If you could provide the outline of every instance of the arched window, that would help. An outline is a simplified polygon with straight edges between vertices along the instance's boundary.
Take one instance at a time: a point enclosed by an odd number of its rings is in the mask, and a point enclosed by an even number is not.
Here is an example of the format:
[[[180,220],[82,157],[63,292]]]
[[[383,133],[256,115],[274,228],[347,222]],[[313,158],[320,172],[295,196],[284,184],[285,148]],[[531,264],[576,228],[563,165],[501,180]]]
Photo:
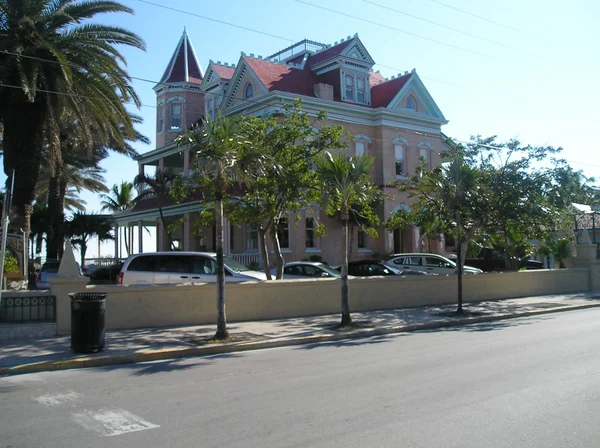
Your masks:
[[[395,165],[395,175],[398,177],[402,177],[407,175],[406,162],[406,156],[409,143],[404,137],[398,137],[392,140],[392,144],[394,145]]]
[[[182,126],[182,103],[178,102],[174,102],[170,104],[170,131],[176,130],[180,130]]]
[[[253,97],[253,88],[252,84],[248,83],[245,89],[244,99],[249,99]]]
[[[356,135],[354,136],[355,142],[355,153],[357,156],[361,156],[367,153],[367,145],[371,143],[371,139],[366,135],[361,133],[361,134]]]
[[[164,104],[160,104],[158,107],[158,133],[160,133],[164,132],[165,118],[165,113]]]
[[[407,108],[412,110],[417,111],[417,103],[415,99],[412,95],[409,95],[406,101],[406,106]]]

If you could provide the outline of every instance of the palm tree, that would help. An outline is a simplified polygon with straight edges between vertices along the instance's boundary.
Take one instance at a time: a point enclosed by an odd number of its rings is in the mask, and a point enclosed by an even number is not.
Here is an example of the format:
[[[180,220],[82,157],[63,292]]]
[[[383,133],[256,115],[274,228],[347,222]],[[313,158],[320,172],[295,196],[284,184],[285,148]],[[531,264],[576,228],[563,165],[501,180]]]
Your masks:
[[[66,234],[71,240],[73,244],[79,246],[81,263],[80,264],[83,268],[87,249],[87,244],[92,237],[96,237],[100,241],[104,241],[112,239],[111,230],[111,225],[106,216],[95,214],[87,214],[83,212],[75,212],[71,220],[66,222]]]
[[[126,61],[117,46],[122,45],[142,49],[146,46],[138,36],[122,28],[85,22],[99,14],[119,12],[133,13],[131,9],[115,1],[107,0],[84,1],[72,0],[0,0],[0,84],[0,121],[3,127],[4,171],[9,174],[15,169],[13,208],[15,227],[30,232],[30,219],[37,181],[39,177],[44,138],[50,143],[51,160],[60,160],[60,120],[64,111],[69,111],[76,117],[84,131],[88,123],[99,123],[112,135],[119,135],[119,126],[124,125],[130,133],[133,127],[124,104],[131,101],[139,107],[140,103],[131,85],[130,78],[122,65]]]
[[[374,159],[368,155],[348,157],[341,153],[333,154],[326,152],[316,160],[317,172],[320,179],[323,199],[326,204],[325,209],[328,215],[338,215],[342,228],[341,263],[341,309],[342,313],[341,326],[348,326],[352,324],[349,306],[348,283],[348,229],[352,213],[358,213],[372,221],[377,218],[373,215],[372,205],[382,194],[372,182],[370,172]]]
[[[134,185],[130,182],[123,181],[120,186],[115,184],[111,189],[109,194],[102,194],[101,199],[102,211],[110,211],[113,213],[132,209],[135,205],[136,199],[134,195]],[[125,246],[128,255],[131,253],[128,238],[127,229],[125,226],[123,229],[124,234]]]
[[[209,194],[214,200],[215,226],[215,240],[217,260],[217,304],[218,312],[217,331],[214,338],[218,340],[227,339],[229,335],[227,330],[225,304],[225,276],[223,254],[224,241],[223,236],[223,202],[227,195],[227,188],[232,179],[240,173],[240,160],[242,144],[247,144],[242,137],[239,117],[224,117],[220,115],[213,120],[205,120],[200,127],[196,127],[180,137],[176,141],[179,146],[196,152],[196,173],[203,181],[202,186],[205,194]]]
[[[163,207],[170,198],[170,194],[173,182],[176,178],[176,174],[171,174],[165,171],[160,170],[156,170],[155,174],[151,176],[144,174],[139,174],[134,178],[133,185],[136,188],[140,190],[139,194],[135,199],[136,202],[145,198],[154,197],[158,198],[158,207],[162,230],[165,231],[169,240],[169,247],[172,247],[172,242],[170,236],[170,232],[168,232],[166,220],[163,213]]]

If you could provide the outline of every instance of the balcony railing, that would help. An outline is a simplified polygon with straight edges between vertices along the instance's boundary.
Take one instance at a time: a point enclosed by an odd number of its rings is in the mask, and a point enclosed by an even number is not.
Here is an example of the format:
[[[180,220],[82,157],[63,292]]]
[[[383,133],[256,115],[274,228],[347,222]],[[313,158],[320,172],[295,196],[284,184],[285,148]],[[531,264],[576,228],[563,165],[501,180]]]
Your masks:
[[[260,253],[249,253],[235,254],[233,253],[228,255],[238,262],[246,266],[247,266],[251,263],[257,263],[260,267],[262,263]]]

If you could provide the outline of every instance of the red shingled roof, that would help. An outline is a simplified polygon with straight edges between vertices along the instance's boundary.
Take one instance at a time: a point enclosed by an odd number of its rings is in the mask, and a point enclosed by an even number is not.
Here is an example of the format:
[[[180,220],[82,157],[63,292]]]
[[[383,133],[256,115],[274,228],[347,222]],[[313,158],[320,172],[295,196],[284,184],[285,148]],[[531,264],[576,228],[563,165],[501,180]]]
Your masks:
[[[314,96],[314,85],[317,81],[316,75],[308,68],[308,64],[303,70],[263,60],[245,57],[242,58],[269,91],[277,90],[309,96]]]
[[[321,51],[313,55],[311,55],[308,61],[308,65],[312,66],[329,59],[339,55],[346,49],[352,40],[352,39],[340,43],[336,45]]]
[[[386,107],[407,82],[412,74],[410,73],[405,75],[372,87],[371,90],[371,106],[375,108],[378,107]]]
[[[236,68],[222,65],[218,65],[213,63],[212,66],[213,70],[217,73],[220,78],[225,80],[229,80],[232,78]]]

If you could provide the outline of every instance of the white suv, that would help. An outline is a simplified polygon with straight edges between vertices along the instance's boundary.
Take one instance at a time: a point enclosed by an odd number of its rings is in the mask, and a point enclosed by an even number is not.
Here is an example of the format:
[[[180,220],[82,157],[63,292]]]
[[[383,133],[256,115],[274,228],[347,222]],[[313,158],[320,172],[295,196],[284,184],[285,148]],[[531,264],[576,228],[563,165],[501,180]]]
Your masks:
[[[124,263],[119,274],[119,284],[126,285],[171,284],[216,282],[216,273],[217,269],[215,253],[201,252],[157,252],[131,255]],[[224,257],[226,282],[241,282],[266,280],[266,275],[261,272],[251,270],[229,257]]]
[[[391,266],[398,268],[404,271],[417,270],[442,275],[455,273],[456,263],[447,258],[437,254],[423,253],[406,253],[404,254],[395,254],[385,263]],[[479,274],[484,272],[480,269],[469,266],[463,266],[463,274]]]

